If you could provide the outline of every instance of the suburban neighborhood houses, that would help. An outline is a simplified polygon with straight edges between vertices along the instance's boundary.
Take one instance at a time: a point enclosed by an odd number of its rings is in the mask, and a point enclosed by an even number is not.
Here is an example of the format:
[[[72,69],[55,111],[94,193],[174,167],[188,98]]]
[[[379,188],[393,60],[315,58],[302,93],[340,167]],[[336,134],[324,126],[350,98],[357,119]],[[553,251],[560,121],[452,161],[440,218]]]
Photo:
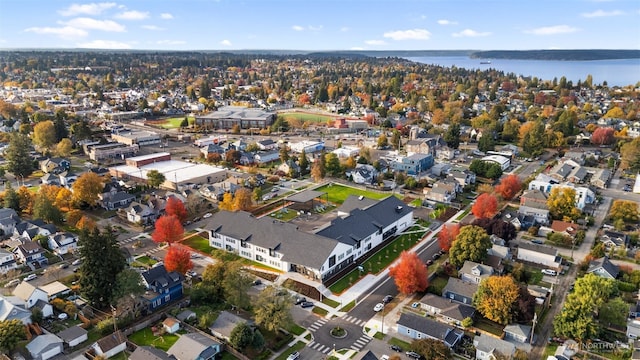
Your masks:
[[[20,51],[0,53],[5,68],[0,73],[0,178],[4,184],[0,214],[0,331],[0,352],[15,359],[400,359],[557,359],[584,358],[637,359],[640,352],[640,276],[638,238],[640,231],[640,160],[639,88],[549,80],[491,70],[455,69],[455,73],[395,57],[242,54]]]

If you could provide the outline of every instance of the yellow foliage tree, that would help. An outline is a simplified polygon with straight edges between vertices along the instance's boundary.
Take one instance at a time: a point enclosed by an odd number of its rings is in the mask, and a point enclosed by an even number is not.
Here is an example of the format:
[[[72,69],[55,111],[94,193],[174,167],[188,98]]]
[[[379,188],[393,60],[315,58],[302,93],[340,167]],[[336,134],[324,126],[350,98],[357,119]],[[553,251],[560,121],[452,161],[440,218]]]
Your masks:
[[[55,199],[54,203],[58,208],[63,209],[69,210],[71,209],[73,194],[69,189],[65,188],[60,188],[57,193]]]
[[[607,111],[607,112],[604,116],[604,118],[615,118],[624,119],[625,117],[624,111],[620,108],[616,106]]]
[[[95,173],[93,172],[85,172],[72,184],[73,192],[73,196],[74,200],[81,203],[85,203],[90,206],[95,206],[99,200],[99,196],[104,188],[104,179]]]
[[[233,204],[233,210],[250,210],[253,204],[252,201],[252,192],[246,188],[241,188],[236,190],[234,199]]]
[[[229,192],[228,192],[223,195],[223,199],[219,204],[219,208],[222,210],[232,211],[233,209],[233,195]]]
[[[56,146],[56,151],[57,156],[63,157],[67,157],[70,155],[72,148],[72,141],[67,138],[63,138]]]
[[[476,308],[484,317],[497,323],[505,325],[511,322],[512,318],[512,306],[519,296],[519,287],[511,276],[490,276],[481,282],[474,297],[474,304]]]
[[[575,203],[576,192],[573,188],[567,187],[553,187],[547,201],[547,206],[553,219],[564,219],[566,218],[575,219],[580,216],[580,211],[576,208]]]
[[[19,201],[20,208],[24,213],[31,214],[33,207],[34,199],[34,195],[26,186],[22,186],[18,189],[17,193]]]

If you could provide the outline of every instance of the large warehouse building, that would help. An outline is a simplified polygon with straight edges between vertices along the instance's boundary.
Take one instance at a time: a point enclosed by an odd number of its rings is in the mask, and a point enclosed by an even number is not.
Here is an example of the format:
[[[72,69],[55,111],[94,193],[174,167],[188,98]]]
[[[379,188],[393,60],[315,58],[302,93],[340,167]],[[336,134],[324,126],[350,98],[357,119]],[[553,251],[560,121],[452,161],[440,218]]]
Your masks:
[[[267,112],[260,109],[248,108],[232,106],[227,106],[202,116],[196,116],[196,124],[203,126],[210,129],[231,129],[234,125],[238,125],[242,129],[258,128],[262,129],[271,125],[276,120],[276,113],[272,112]]]
[[[166,180],[160,187],[170,189],[178,189],[180,186],[188,184],[205,184],[221,182],[227,178],[227,171],[213,166],[170,159],[170,153],[159,153],[129,158],[126,165],[117,166],[110,168],[110,174],[118,179],[133,180],[141,182],[147,182],[147,173],[152,170],[156,170],[164,175]]]

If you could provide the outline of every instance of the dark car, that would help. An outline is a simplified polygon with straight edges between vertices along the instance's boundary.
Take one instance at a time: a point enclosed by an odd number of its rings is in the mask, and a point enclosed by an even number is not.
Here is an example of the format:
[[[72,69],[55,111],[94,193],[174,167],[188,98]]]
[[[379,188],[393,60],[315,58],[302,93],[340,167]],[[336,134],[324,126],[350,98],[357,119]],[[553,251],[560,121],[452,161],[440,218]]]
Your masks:
[[[303,308],[313,307],[314,305],[314,303],[309,301],[305,301],[301,303],[300,302],[300,306]]]
[[[391,344],[390,349],[397,352],[402,352],[402,348],[400,346],[396,345],[392,345]]]
[[[432,257],[433,260],[436,260],[440,258],[442,256],[438,253],[435,253]]]
[[[302,304],[302,303],[307,301],[308,300],[304,297],[295,297],[295,305],[299,305]]]
[[[429,266],[433,264],[433,260],[430,259],[426,261],[426,265]]]
[[[382,299],[384,300],[382,300],[384,304],[388,304],[389,303],[393,300],[393,296],[389,295],[387,295]]]
[[[261,283],[263,282],[259,279],[257,279],[253,281],[253,285],[256,286],[263,284]]]

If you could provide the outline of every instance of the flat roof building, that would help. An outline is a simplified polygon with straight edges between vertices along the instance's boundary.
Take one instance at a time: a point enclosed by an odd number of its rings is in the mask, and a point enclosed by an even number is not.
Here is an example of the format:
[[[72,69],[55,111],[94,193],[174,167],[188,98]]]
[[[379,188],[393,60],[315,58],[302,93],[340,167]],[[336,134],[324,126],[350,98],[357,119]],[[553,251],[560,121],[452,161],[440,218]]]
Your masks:
[[[138,144],[140,146],[152,145],[161,143],[161,139],[160,135],[154,132],[146,131],[136,131],[128,130],[126,131],[119,131],[111,135],[112,140],[121,143],[128,145]]]
[[[511,160],[508,158],[504,156],[500,155],[489,155],[482,158],[482,161],[489,162],[497,163],[501,168],[503,171],[509,168]]]
[[[226,106],[202,116],[196,116],[195,122],[199,125],[212,129],[231,129],[234,125],[238,125],[241,129],[260,128],[265,128],[271,125],[275,120],[277,115],[273,112],[267,112],[261,109],[232,106]]]

